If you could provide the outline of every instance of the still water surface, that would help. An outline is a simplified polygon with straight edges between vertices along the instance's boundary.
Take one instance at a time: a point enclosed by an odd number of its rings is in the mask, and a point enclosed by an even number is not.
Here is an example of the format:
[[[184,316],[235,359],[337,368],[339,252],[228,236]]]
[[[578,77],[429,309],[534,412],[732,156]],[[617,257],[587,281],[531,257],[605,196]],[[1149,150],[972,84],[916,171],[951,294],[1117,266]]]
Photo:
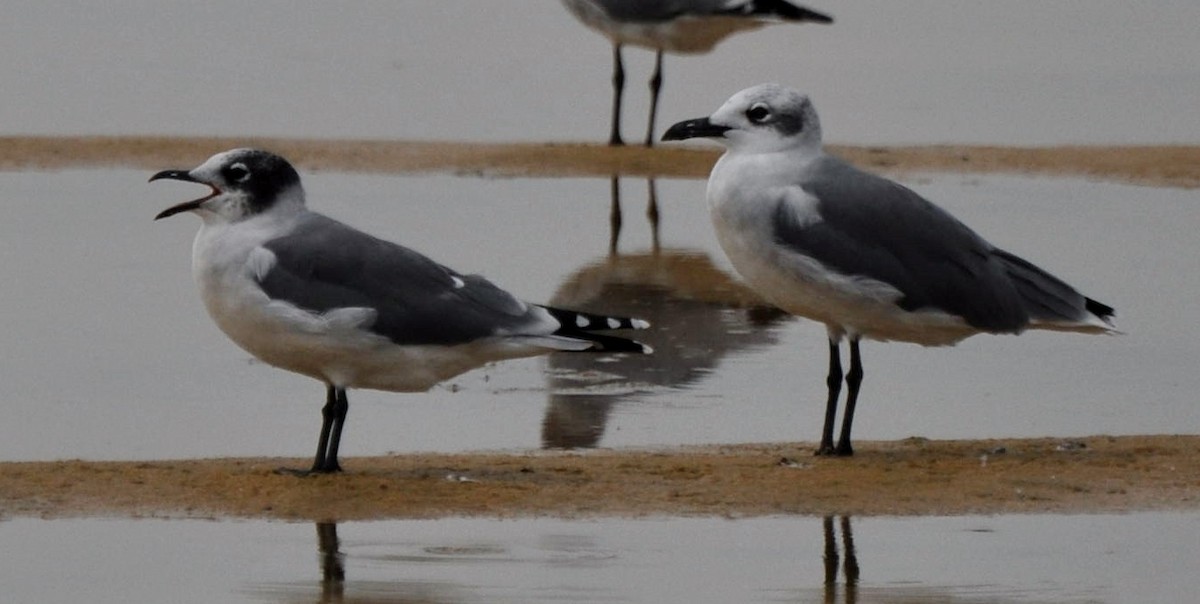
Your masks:
[[[224,0],[169,6],[146,0],[124,0],[94,4],[13,0],[0,9],[0,134],[162,134],[508,141],[603,140],[607,138],[610,97],[611,49],[606,40],[577,22],[556,0],[397,2],[356,2],[352,6],[318,1],[271,0],[247,3]],[[736,90],[774,80],[812,93],[830,141],[859,143],[959,143],[1018,144],[1200,142],[1200,36],[1194,35],[1200,7],[1194,0],[1162,0],[1140,5],[1120,0],[971,2],[863,0],[847,2],[815,0],[804,3],[836,17],[834,26],[776,26],[730,38],[706,56],[667,57],[659,132],[670,122],[708,114]],[[652,53],[628,49],[626,136],[637,141],[644,128]]]
[[[895,518],[607,519],[590,521],[445,519],[434,521],[388,521],[316,525],[256,521],[60,520],[13,519],[0,524],[5,563],[0,566],[0,583],[11,602],[278,602],[432,603],[517,602],[748,602],[1126,603],[1190,601],[1200,584],[1194,571],[1200,552],[1200,524],[1195,514],[1150,513],[1118,516],[1036,516]]]
[[[523,449],[551,446],[642,446],[816,439],[823,407],[826,348],[823,327],[745,307],[747,296],[731,279],[703,206],[703,181],[658,181],[659,249],[642,214],[648,188],[641,179],[621,183],[626,217],[615,255],[610,255],[607,180],[499,179],[318,173],[306,175],[311,206],[374,233],[406,244],[460,270],[482,273],[525,298],[644,315],[656,324],[642,336],[658,353],[626,360],[564,355],[502,363],[466,374],[424,395],[354,391],[343,452],[348,457],[393,451]],[[207,318],[190,277],[190,243],[198,224],[191,215],[153,223],[157,210],[197,194],[185,184],[148,184],[143,172],[117,169],[0,174],[6,219],[0,222],[0,303],[0,381],[5,387],[7,421],[0,423],[0,459],[140,459],[259,455],[308,456],[318,427],[324,388],[313,380],[264,366],[228,342]],[[1067,436],[1200,432],[1199,322],[1189,319],[1200,284],[1200,211],[1192,191],[1065,180],[941,175],[909,183],[1000,245],[1029,258],[1118,309],[1118,324],[1127,334],[1114,337],[1047,333],[975,337],[951,349],[871,343],[863,347],[868,371],[855,434],[863,439]]]

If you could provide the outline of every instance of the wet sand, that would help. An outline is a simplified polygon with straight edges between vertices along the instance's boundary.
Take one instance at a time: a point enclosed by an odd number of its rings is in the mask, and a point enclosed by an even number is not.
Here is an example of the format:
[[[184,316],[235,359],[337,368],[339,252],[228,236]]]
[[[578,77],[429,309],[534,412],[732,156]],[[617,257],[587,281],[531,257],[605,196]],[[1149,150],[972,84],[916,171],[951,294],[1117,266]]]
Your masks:
[[[243,138],[185,138],[122,136],[118,137],[0,137],[0,170],[42,170],[101,167],[128,167],[149,170],[193,166],[217,151],[240,146],[260,146],[283,154],[305,171],[326,170],[349,172],[402,173],[439,171],[484,176],[594,176],[623,175],[704,178],[719,154],[716,146],[665,146],[649,149],[638,146],[613,148],[598,144],[568,143],[486,144],[444,142]],[[894,174],[910,172],[970,172],[1082,177],[1154,186],[1200,188],[1200,146],[1072,146],[1028,148],[948,145],[899,147],[865,147],[830,145],[832,151],[861,166]]]
[[[1060,512],[1078,513],[1200,508],[1200,436],[1098,436],[1082,439],[862,442],[852,459],[813,458],[810,444],[747,445],[641,450],[542,451],[346,458],[344,475],[302,478],[274,473],[277,466],[304,467],[306,460],[232,459],[137,462],[71,461],[0,463],[0,516],[70,517],[75,516],[231,517],[327,520],[447,517],[710,515],[735,517],[777,514],[910,515]],[[235,146],[262,145],[292,158],[302,169],[385,173],[442,172],[491,176],[606,176],[610,174],[703,178],[718,154],[714,148],[612,148],[591,144],[528,144],[486,145],[461,143],[137,137],[0,137],[0,170],[124,167],[151,170],[195,165],[214,152]],[[932,146],[889,148],[837,147],[834,151],[861,165],[891,173],[948,172],[991,172],[1083,177],[1144,185],[1194,188],[1200,186],[1200,147],[1076,147],[1028,148]]]
[[[227,517],[325,521],[448,517],[454,516],[575,518],[648,515],[745,517],[780,514],[829,515],[946,515],[1016,513],[1086,513],[1200,509],[1200,436],[1099,436],[1077,439],[1017,439],[974,441],[932,441],[860,442],[854,458],[816,458],[810,445],[766,444],[639,450],[546,451],[452,454],[416,454],[343,460],[346,471],[340,475],[299,477],[275,472],[281,466],[303,468],[307,460],[262,458],[133,462],[62,461],[0,464],[0,516],[38,516]]]

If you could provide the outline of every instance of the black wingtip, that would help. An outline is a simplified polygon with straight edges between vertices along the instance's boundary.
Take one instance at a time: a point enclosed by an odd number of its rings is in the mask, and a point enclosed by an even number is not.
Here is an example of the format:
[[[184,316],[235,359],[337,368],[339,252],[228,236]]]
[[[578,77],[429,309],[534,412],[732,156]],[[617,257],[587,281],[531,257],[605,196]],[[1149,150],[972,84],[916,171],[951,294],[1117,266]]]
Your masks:
[[[555,334],[592,342],[594,346],[587,350],[593,352],[603,352],[649,354],[654,351],[651,347],[636,341],[621,337],[596,333],[600,331],[621,330],[637,330],[650,328],[649,322],[641,319],[603,315],[550,307],[542,307],[548,312],[561,324]]]
[[[636,329],[645,329],[651,326],[648,322],[641,319],[603,315],[543,306],[563,327],[563,331],[572,332],[580,331],[585,332]]]
[[[1085,309],[1092,314],[1098,317],[1105,322],[1111,325],[1115,315],[1115,309],[1111,307],[1090,298],[1085,298]]]

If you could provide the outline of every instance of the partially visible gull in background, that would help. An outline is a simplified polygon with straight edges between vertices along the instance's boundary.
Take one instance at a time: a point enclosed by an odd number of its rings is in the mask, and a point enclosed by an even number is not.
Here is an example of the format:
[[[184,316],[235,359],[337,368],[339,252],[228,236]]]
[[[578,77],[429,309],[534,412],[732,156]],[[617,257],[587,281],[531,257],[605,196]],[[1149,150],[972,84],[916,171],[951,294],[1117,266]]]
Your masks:
[[[625,75],[621,48],[628,43],[656,51],[654,74],[650,81],[651,101],[645,146],[652,146],[659,95],[662,84],[662,53],[693,54],[707,53],[724,38],[739,31],[756,29],[770,23],[795,22],[832,23],[832,18],[824,14],[780,0],[563,0],[564,4],[580,21],[609,38],[613,45],[613,100],[610,145],[621,145],[620,120]]]

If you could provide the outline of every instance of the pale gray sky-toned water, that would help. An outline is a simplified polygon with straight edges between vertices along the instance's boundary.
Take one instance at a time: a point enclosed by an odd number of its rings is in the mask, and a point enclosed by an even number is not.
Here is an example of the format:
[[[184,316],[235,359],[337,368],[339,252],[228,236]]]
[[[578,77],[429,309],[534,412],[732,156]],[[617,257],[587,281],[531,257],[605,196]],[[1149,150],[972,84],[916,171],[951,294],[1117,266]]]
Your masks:
[[[653,602],[666,604],[795,602],[997,604],[1185,602],[1194,594],[1194,559],[1200,552],[1200,531],[1193,515],[1156,513],[1113,516],[1035,516],[822,519],[803,517],[773,517],[737,520],[692,518],[604,519],[591,521],[458,519],[343,523],[327,533],[325,545],[338,544],[322,552],[316,529],[309,523],[18,519],[0,525],[5,544],[26,543],[0,570],[6,594],[17,601],[113,603],[140,602],[394,602],[398,603]],[[345,578],[341,584],[323,580],[340,570]],[[858,577],[845,569],[851,553]]]
[[[613,373],[599,385],[605,400],[600,447],[817,439],[827,363],[824,327],[791,319],[751,328],[742,311],[688,303],[666,266],[633,276],[608,265],[608,181],[595,179],[483,179],[446,176],[305,175],[311,206],[378,235],[400,241],[462,271],[480,272],[530,301],[564,300],[626,310],[651,313],[657,327],[643,337],[660,351],[636,364],[591,363],[569,358],[516,360],[474,371],[422,395],[354,390],[343,450],[349,456],[399,451],[536,448],[543,442],[543,423],[564,395],[578,394],[578,380],[562,382],[560,371]],[[314,380],[259,364],[228,341],[206,317],[190,275],[190,249],[198,221],[188,214],[152,223],[158,210],[195,195],[194,185],[144,182],[149,174],[131,170],[75,170],[49,173],[0,173],[0,193],[9,207],[0,232],[6,262],[0,264],[3,305],[0,376],[10,403],[9,420],[0,424],[0,459],[102,458],[131,459],[248,455],[308,456],[316,437],[324,388]],[[1050,179],[965,175],[909,182],[997,244],[1042,265],[1098,299],[1117,307],[1122,337],[1048,333],[975,337],[948,349],[868,342],[863,348],[867,374],[854,432],[861,439],[1004,437],[1200,431],[1200,375],[1191,369],[1200,353],[1200,322],[1189,320],[1191,303],[1200,287],[1200,245],[1194,229],[1200,214],[1193,191]],[[668,255],[694,258],[730,274],[707,219],[701,180],[659,181],[662,244]],[[625,257],[645,256],[652,244],[643,214],[646,182],[627,178],[622,186],[627,217],[619,248]],[[581,274],[626,288],[598,298],[571,285]]]
[[[175,3],[125,0],[98,4],[18,0],[0,7],[0,134],[154,134],[479,140],[601,140],[607,137],[611,65],[608,41],[575,21],[557,0],[328,3],[292,1]],[[852,143],[978,143],[1015,144],[1200,142],[1200,39],[1195,34],[1200,5],[1190,0],[1166,0],[1145,4],[1108,0],[1081,2],[869,1],[809,3],[837,18],[834,25],[775,26],[729,38],[708,55],[667,57],[661,124],[708,114],[736,90],[767,80],[807,90],[818,104],[829,140]],[[644,125],[651,53],[631,48],[627,54],[626,136],[639,141]]]

